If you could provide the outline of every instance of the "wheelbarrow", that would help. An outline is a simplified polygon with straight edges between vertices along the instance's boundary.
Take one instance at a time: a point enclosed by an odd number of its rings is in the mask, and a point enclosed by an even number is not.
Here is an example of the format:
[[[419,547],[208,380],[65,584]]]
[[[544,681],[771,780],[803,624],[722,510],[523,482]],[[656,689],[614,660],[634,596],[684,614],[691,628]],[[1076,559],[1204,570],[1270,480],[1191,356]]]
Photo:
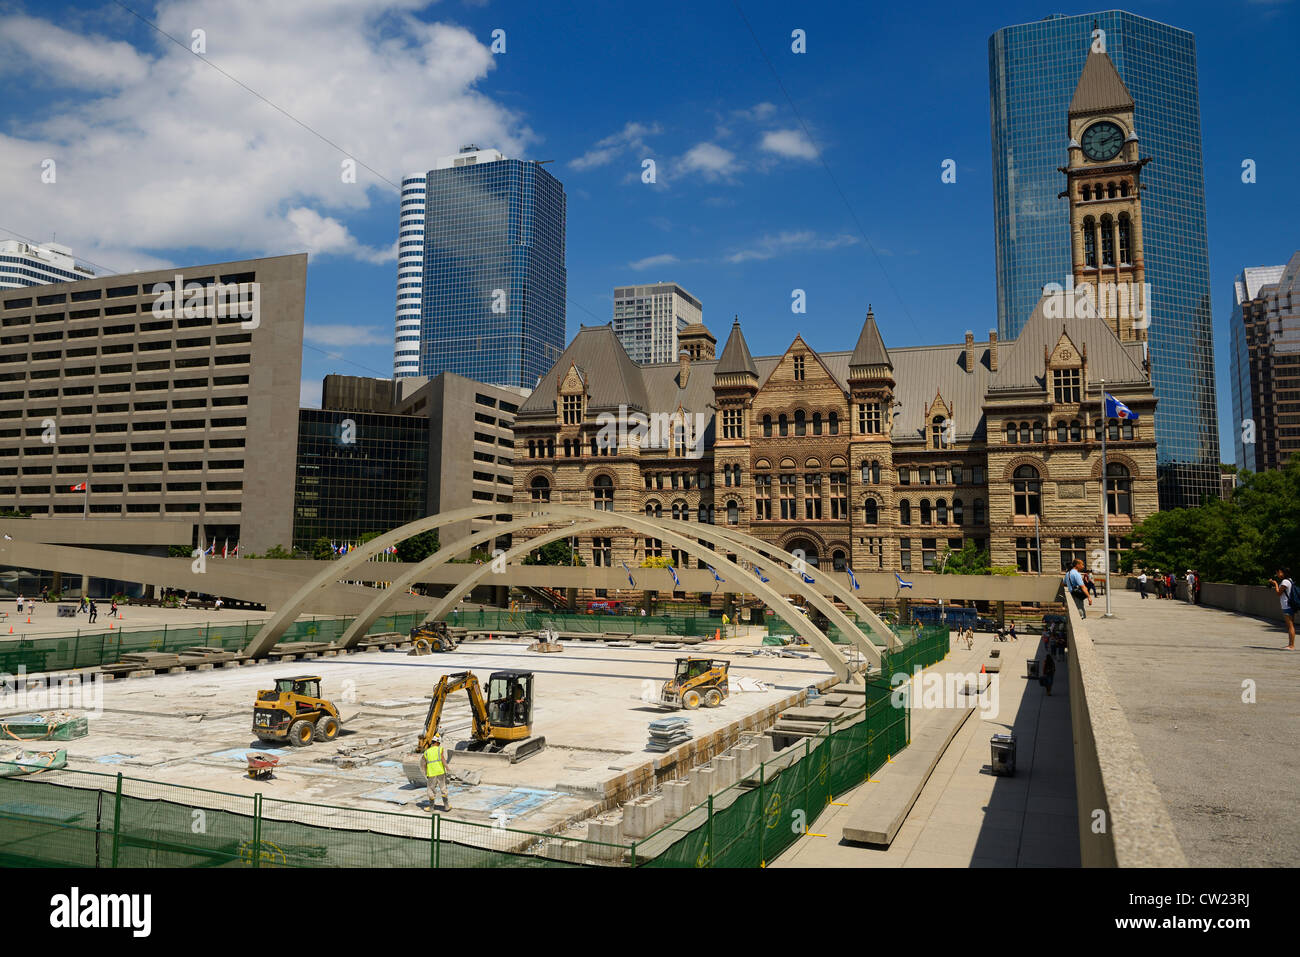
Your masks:
[[[269,778],[280,761],[277,756],[261,752],[251,751],[246,754],[248,776],[252,779],[262,779]]]

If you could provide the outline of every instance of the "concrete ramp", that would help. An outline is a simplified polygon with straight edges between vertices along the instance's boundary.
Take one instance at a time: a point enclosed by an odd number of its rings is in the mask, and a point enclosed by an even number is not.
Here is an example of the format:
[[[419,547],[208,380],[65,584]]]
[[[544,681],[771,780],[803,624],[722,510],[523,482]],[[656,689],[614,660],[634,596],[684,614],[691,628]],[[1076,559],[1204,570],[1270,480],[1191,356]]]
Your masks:
[[[912,741],[894,760],[879,771],[873,783],[861,785],[867,790],[867,800],[851,814],[841,833],[846,842],[887,847],[893,840],[953,737],[973,712],[973,707],[935,709],[928,712],[926,720],[914,729]]]

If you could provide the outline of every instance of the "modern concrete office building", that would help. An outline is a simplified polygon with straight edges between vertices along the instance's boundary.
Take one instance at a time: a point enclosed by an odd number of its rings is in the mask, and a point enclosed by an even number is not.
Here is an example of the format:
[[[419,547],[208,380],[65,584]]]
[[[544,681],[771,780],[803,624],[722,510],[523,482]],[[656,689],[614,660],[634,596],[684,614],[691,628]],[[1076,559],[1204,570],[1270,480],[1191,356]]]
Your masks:
[[[14,240],[0,240],[0,288],[12,288],[62,282],[77,281],[94,277],[94,272],[75,260],[69,247],[54,243],[40,245]]]
[[[1245,268],[1234,281],[1230,332],[1232,352],[1232,396],[1234,416],[1236,464],[1240,469],[1255,472],[1282,467],[1296,450],[1300,449],[1300,250],[1285,265]]]
[[[400,226],[395,377],[435,376],[448,371],[477,381],[513,387],[532,388],[564,348],[566,296],[565,239],[566,198],[561,183],[539,163],[508,158],[497,150],[466,146],[456,155],[443,158],[423,177],[423,215],[419,216],[421,192],[418,175],[404,178]],[[419,295],[418,343],[413,309]],[[415,269],[416,251],[423,252],[420,267]]]
[[[527,391],[487,385],[448,372],[431,379],[415,378],[381,379],[332,375],[324,379],[321,409],[300,409],[293,545],[306,551],[322,536],[337,544],[354,542],[366,534],[384,531],[426,515],[472,506],[502,506],[499,515],[443,528],[439,537],[445,543],[510,519],[513,477],[513,421]]]
[[[0,296],[0,507],[42,517],[136,518],[190,521],[203,541],[237,544],[246,554],[289,541],[292,528],[294,445],[296,439],[307,256],[293,255],[102,277],[17,290]]]
[[[1088,54],[1100,41],[1122,80],[1121,103],[1102,103],[1094,118],[1103,119],[1107,107],[1136,102],[1133,135],[1142,155],[1155,158],[1141,173],[1145,279],[1151,290],[1149,345],[1153,384],[1160,402],[1156,420],[1161,508],[1200,504],[1201,497],[1219,495],[1219,455],[1196,43],[1191,32],[1118,10],[1072,16],[1057,15],[995,31],[988,40],[998,329],[1004,341],[1015,338],[1035,308],[1045,283],[1063,283],[1072,271],[1069,207],[1059,198],[1067,135],[1064,117],[1075,96]]]
[[[613,329],[629,356],[637,364],[674,362],[678,361],[679,335],[689,325],[702,325],[702,306],[699,300],[674,282],[662,282],[648,285],[616,287],[614,291]]]

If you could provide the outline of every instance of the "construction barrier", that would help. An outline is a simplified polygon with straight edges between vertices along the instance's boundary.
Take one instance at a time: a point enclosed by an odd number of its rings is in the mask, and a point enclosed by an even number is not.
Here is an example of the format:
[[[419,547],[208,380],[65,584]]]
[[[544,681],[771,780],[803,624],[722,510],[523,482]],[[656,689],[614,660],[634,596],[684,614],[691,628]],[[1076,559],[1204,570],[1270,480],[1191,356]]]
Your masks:
[[[236,652],[242,651],[265,622],[259,619],[240,622],[207,623],[196,625],[162,625],[144,629],[103,632],[0,641],[0,674],[17,674],[19,666],[25,666],[27,673],[68,670],[118,663],[123,654],[142,652],[178,653],[187,648],[201,646]],[[354,619],[333,617],[294,621],[286,631],[280,642],[317,641],[337,641]],[[425,613],[411,612],[381,617],[368,630],[368,634],[395,632],[405,634],[423,619]]]

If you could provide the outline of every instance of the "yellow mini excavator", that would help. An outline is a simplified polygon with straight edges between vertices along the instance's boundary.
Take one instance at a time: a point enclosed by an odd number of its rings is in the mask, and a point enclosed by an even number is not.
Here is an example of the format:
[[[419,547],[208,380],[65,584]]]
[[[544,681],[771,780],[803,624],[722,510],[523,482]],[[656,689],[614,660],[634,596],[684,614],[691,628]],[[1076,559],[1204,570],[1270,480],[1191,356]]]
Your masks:
[[[485,698],[477,677],[471,672],[461,672],[443,676],[435,688],[423,730],[417,745],[417,753],[423,753],[439,730],[443,707],[448,696],[465,689],[470,698],[472,721],[472,737],[458,743],[453,754],[474,753],[499,757],[515,763],[541,751],[545,746],[545,738],[532,735],[534,675],[530,672],[509,670],[491,673],[488,684],[488,692]]]

